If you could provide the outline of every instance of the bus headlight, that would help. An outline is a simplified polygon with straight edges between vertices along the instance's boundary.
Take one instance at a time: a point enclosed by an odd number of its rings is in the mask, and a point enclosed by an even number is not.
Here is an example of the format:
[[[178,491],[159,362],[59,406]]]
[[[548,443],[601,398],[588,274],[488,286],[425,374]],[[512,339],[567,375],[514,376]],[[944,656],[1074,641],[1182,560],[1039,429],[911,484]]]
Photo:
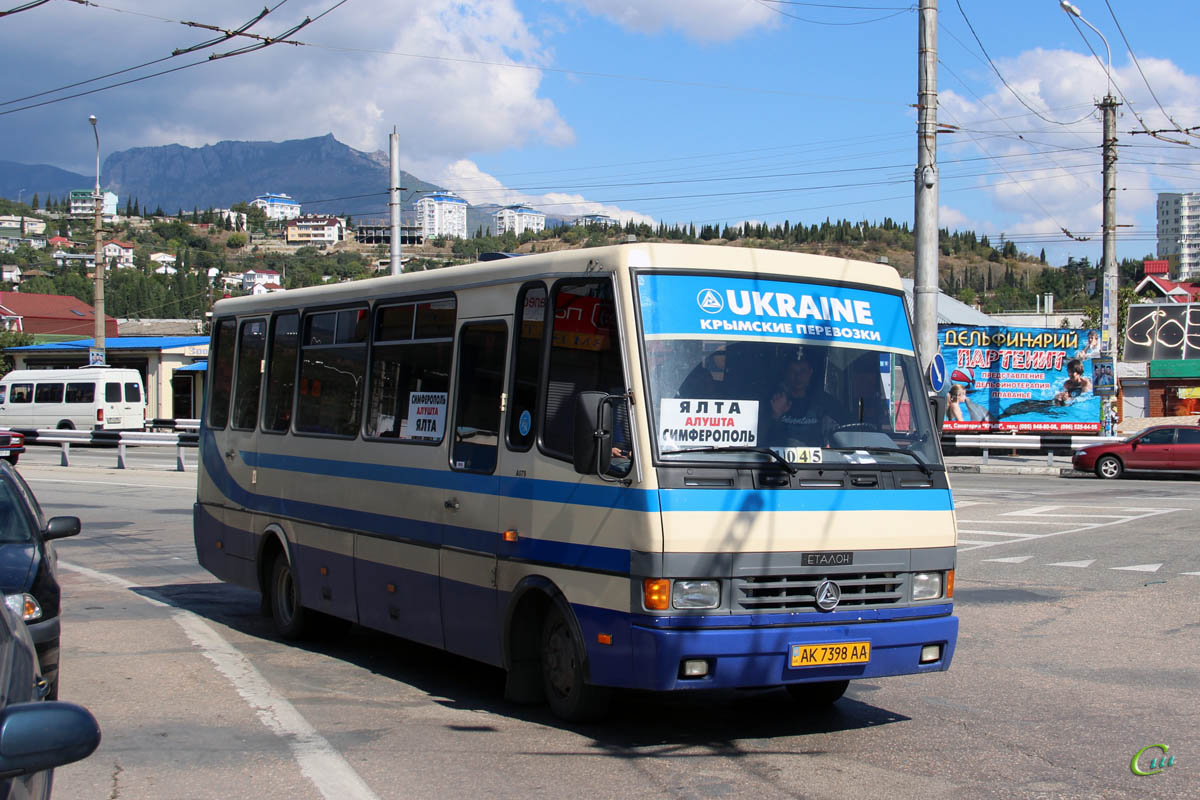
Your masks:
[[[911,597],[913,601],[937,599],[942,596],[942,573],[938,572],[913,573]]]
[[[25,593],[21,594],[9,594],[4,597],[6,605],[26,622],[33,621],[41,618],[43,613],[39,603],[31,594]]]
[[[720,601],[719,580],[675,580],[672,589],[672,607],[676,609],[713,609],[718,607]]]

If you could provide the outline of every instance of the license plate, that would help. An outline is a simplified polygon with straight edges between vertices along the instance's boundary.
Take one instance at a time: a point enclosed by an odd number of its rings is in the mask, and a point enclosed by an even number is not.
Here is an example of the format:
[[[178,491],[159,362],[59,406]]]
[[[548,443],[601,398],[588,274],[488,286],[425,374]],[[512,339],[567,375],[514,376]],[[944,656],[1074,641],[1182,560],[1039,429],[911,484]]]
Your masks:
[[[790,652],[790,667],[797,668],[815,666],[868,663],[870,656],[870,641],[808,645],[792,645]]]

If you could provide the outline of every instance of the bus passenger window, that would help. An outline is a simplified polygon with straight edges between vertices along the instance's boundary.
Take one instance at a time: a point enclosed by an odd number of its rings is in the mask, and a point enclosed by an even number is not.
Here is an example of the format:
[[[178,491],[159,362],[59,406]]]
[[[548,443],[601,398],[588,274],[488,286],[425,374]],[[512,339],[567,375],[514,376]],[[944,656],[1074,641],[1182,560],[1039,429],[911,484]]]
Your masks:
[[[443,440],[447,418],[450,367],[453,350],[453,334],[456,321],[456,302],[453,298],[381,306],[376,311],[364,436],[437,444]]]
[[[33,384],[21,383],[23,384],[12,384],[9,393],[8,403],[12,404],[27,404],[32,403],[33,391]]]
[[[89,382],[85,383],[66,383],[65,403],[84,403],[89,404],[94,402],[95,398],[95,383]]]
[[[460,334],[460,345],[457,369],[458,381],[454,435],[450,462],[454,469],[476,472],[491,473],[496,467],[501,415],[500,406],[507,341],[507,329],[502,321],[465,324]]]
[[[34,399],[36,403],[62,403],[64,394],[64,385],[61,383],[40,383],[36,385]]]
[[[534,284],[527,287],[518,295],[515,338],[512,385],[508,407],[508,425],[507,436],[509,448],[514,451],[527,451],[535,440],[538,424],[537,394],[541,375],[547,293],[544,285]]]
[[[129,382],[125,384],[125,402],[130,403],[140,403],[142,400],[140,384]]]
[[[305,335],[301,352],[296,428],[300,432],[330,434],[351,437],[358,433],[366,357],[366,327],[363,321],[368,315],[366,307],[310,314],[305,319]]]
[[[237,355],[237,369],[234,399],[233,425],[234,429],[253,430],[257,420],[262,376],[261,371],[265,348],[266,321],[261,318],[242,322]],[[136,391],[136,384],[126,384],[126,398],[130,400],[128,389],[132,386]]]
[[[105,384],[105,403],[122,403],[122,391],[120,383],[110,382]]]
[[[296,311],[276,315],[272,321],[266,380],[267,385],[262,424],[263,430],[275,432],[285,432],[290,428],[293,398],[296,381],[296,362],[298,351],[299,316]]]
[[[217,322],[214,332],[214,340],[210,351],[212,355],[209,368],[209,377],[211,388],[208,423],[210,428],[222,429],[227,426],[229,415],[229,403],[232,392],[236,320],[232,318],[224,318]],[[120,384],[106,384],[106,402],[120,402]],[[115,386],[116,396],[112,393]]]

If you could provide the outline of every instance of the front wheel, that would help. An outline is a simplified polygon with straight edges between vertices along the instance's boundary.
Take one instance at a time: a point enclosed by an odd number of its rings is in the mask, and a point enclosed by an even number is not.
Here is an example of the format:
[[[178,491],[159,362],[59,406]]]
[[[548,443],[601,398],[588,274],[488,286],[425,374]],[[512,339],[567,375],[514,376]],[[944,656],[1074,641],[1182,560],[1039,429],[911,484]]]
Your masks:
[[[551,605],[544,622],[542,635],[541,664],[545,694],[552,712],[564,720],[577,722],[597,719],[606,713],[610,697],[609,689],[588,684],[584,679],[584,655],[582,645],[577,639],[563,610],[556,605]]]
[[[298,593],[291,566],[284,554],[278,553],[272,567],[270,589],[272,615],[278,632],[282,639],[292,641],[301,639],[308,633],[310,613],[300,603]]]
[[[1115,479],[1120,477],[1123,472],[1123,466],[1120,460],[1114,456],[1102,456],[1096,463],[1095,470],[1097,476],[1103,479]]]
[[[789,684],[785,687],[794,700],[811,710],[819,710],[829,707],[843,696],[849,684],[849,680],[841,680],[837,681]]]

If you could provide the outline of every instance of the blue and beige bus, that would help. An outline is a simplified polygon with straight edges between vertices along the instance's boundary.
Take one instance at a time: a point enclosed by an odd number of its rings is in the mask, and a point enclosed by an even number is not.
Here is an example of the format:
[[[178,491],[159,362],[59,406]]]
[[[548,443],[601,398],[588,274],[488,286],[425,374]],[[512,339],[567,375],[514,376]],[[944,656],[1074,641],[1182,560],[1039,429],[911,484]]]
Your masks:
[[[352,622],[499,666],[506,671],[506,695],[515,702],[547,702],[559,716],[577,720],[602,713],[612,689],[673,690],[782,686],[807,705],[835,702],[853,679],[942,671],[950,665],[958,628],[952,605],[957,527],[929,394],[922,380],[898,275],[886,265],[748,248],[639,243],[545,254],[222,301],[215,306],[194,528],[199,563],[222,579],[259,591],[282,637],[292,640],[333,621]]]

